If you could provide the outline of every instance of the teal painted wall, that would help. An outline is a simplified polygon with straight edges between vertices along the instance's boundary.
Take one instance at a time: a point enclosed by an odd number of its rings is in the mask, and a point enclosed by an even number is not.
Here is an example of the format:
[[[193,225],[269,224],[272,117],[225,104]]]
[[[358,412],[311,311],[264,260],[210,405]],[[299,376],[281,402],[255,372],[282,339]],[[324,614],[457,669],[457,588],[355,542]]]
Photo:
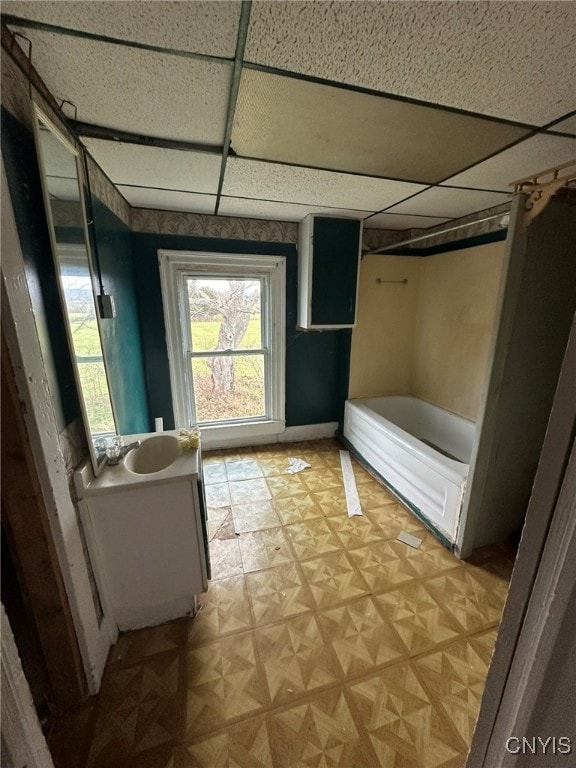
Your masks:
[[[348,387],[351,335],[349,330],[316,332],[297,330],[297,261],[296,246],[289,244],[254,242],[144,233],[133,233],[132,238],[132,251],[139,310],[150,417],[164,417],[165,428],[174,428],[173,414],[158,262],[158,249],[164,249],[281,256],[286,259],[286,424],[292,426],[330,422],[341,420]]]
[[[72,361],[67,340],[66,327],[60,300],[45,209],[34,135],[2,107],[2,152],[24,263],[45,369],[59,429],[63,428],[81,415]]]
[[[117,422],[117,429],[121,435],[152,431],[148,409],[139,321],[131,249],[131,233],[129,227],[93,195],[92,200],[93,229],[92,234],[96,241],[97,252],[105,291],[115,299],[116,318],[100,320],[103,351],[107,365],[109,385]]]

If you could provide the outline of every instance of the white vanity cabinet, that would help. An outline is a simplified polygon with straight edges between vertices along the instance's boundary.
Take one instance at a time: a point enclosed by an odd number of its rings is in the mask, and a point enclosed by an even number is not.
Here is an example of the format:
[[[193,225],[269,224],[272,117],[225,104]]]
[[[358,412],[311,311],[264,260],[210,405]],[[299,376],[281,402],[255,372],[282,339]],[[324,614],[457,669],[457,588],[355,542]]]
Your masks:
[[[81,517],[105,615],[113,620],[121,631],[159,624],[194,612],[197,595],[207,590],[207,558],[203,514],[198,481],[200,472],[198,451],[181,455],[168,469],[140,476],[131,472],[121,462],[118,466],[106,467],[98,478],[85,479],[90,467],[81,467],[75,478],[80,501]]]

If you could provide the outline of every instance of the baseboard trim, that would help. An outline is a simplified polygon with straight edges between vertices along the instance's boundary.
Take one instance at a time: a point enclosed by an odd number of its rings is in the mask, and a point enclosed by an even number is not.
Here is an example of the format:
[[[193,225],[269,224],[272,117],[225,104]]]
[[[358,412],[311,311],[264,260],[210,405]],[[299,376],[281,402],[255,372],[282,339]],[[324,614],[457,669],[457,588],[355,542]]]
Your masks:
[[[338,426],[338,422],[325,423],[297,426],[289,427],[282,433],[278,437],[278,442],[293,442],[329,438],[334,437]]]
[[[243,447],[252,447],[258,445],[295,442],[329,438],[334,437],[338,426],[338,422],[330,422],[326,423],[314,424],[288,427],[281,433],[248,437],[225,438],[220,439],[213,435],[207,440],[202,439],[203,449],[210,450]]]

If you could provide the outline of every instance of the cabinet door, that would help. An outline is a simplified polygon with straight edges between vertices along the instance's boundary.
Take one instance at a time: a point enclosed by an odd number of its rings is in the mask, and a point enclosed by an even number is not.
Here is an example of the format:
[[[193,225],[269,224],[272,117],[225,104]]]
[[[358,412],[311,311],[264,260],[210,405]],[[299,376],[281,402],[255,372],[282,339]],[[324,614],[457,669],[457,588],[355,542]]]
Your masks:
[[[315,217],[313,225],[313,242],[311,322],[311,326],[352,326],[355,320],[357,283],[361,224],[360,220]]]

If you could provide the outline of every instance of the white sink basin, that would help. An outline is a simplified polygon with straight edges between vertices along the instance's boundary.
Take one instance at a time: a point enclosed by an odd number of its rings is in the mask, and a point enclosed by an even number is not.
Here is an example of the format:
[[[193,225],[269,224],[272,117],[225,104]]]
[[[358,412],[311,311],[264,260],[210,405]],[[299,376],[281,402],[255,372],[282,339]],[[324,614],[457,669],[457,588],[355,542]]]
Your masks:
[[[171,435],[157,435],[149,438],[143,441],[140,447],[132,450],[125,456],[124,463],[126,469],[136,474],[150,474],[158,472],[170,466],[175,460],[181,456],[181,451],[176,437]]]

